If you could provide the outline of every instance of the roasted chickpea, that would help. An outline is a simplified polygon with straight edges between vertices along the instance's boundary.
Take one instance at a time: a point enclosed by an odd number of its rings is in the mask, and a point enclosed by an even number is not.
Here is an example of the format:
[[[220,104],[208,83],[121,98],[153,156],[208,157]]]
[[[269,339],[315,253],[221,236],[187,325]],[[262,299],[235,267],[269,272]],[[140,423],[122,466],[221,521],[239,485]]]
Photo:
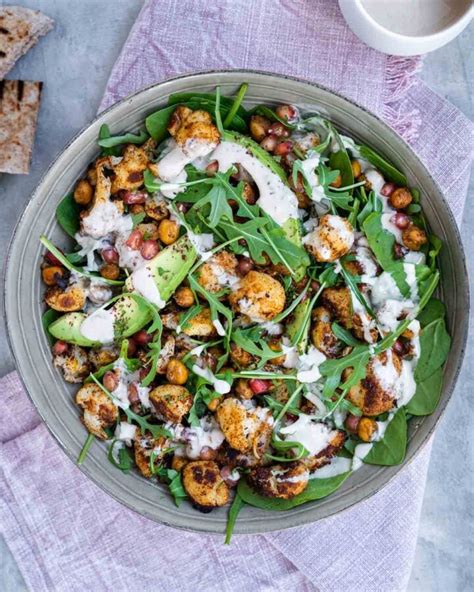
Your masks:
[[[244,367],[248,366],[252,361],[252,355],[232,342],[231,347],[230,355],[233,362],[239,366]]]
[[[403,209],[409,206],[413,199],[413,197],[408,188],[403,187],[399,187],[393,191],[388,199],[389,204],[396,209]]]
[[[257,115],[253,115],[250,119],[250,131],[253,139],[258,142],[261,142],[267,135],[271,126],[271,122],[267,118]]]
[[[42,269],[42,278],[45,284],[49,286],[57,285],[57,280],[65,277],[67,273],[65,269],[61,267],[57,266],[49,266]]]
[[[216,411],[216,410],[222,401],[223,399],[222,395],[221,397],[217,397],[213,399],[209,402],[207,406],[210,411],[212,412]]]
[[[131,204],[133,205],[129,206],[129,212],[132,214],[139,214],[145,211],[145,208],[143,204]]]
[[[359,421],[357,427],[357,434],[359,438],[365,442],[370,442],[373,436],[377,429],[377,424],[373,419],[366,417],[362,417]]]
[[[185,384],[188,379],[189,375],[188,369],[186,367],[183,362],[173,357],[169,362],[167,366],[166,373],[166,377],[169,382],[176,385],[181,385]]]
[[[179,227],[177,223],[169,219],[165,219],[160,222],[158,231],[159,233],[159,238],[162,243],[166,245],[170,245],[174,243],[178,239],[179,233]]]
[[[402,240],[405,247],[411,250],[418,251],[420,250],[422,246],[428,242],[427,236],[423,230],[415,225],[412,225],[408,228],[402,231]]]
[[[169,213],[166,205],[165,201],[157,201],[151,198],[146,200],[144,207],[147,216],[157,221],[161,221],[166,218],[167,218]]]
[[[93,188],[94,187],[95,187],[97,183],[97,173],[95,163],[87,170],[86,175],[87,180]]]
[[[118,278],[120,274],[120,267],[116,264],[112,263],[108,263],[104,265],[103,265],[100,270],[100,275],[106,279],[114,280],[118,279]]]
[[[248,182],[244,182],[243,192],[243,196],[245,200],[248,204],[253,205],[256,203],[257,196],[256,191],[253,186],[249,183]]]
[[[176,304],[181,307],[186,308],[191,307],[194,303],[194,295],[191,289],[188,287],[182,286],[175,292],[174,297]]]
[[[282,350],[281,344],[278,340],[273,340],[268,343],[269,348],[273,351],[277,352],[281,352]],[[283,354],[283,355],[273,358],[268,363],[279,366],[284,364],[286,357],[287,356]]]
[[[338,188],[341,187],[342,183],[342,178],[340,174],[338,174],[338,175],[336,178],[330,185],[332,187]]]
[[[187,458],[180,456],[178,456],[175,454],[172,459],[171,466],[172,469],[181,472],[181,471],[189,461],[188,460]]]
[[[252,390],[249,385],[249,380],[240,378],[236,381],[235,391],[239,398],[246,400],[253,398],[254,394]]]
[[[355,160],[351,160],[351,166],[353,174],[354,179],[357,179],[361,173],[362,171],[360,163],[358,160],[354,159]]]
[[[88,205],[92,200],[94,192],[93,188],[89,181],[85,179],[83,179],[78,182],[74,191],[74,199],[78,204],[83,205]]]

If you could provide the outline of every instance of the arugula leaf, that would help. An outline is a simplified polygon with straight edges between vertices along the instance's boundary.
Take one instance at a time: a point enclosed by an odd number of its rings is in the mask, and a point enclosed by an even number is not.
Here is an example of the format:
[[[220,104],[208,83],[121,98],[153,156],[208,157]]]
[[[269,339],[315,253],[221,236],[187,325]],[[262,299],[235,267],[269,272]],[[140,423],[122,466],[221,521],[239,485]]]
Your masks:
[[[79,455],[77,461],[76,465],[80,465],[84,462],[90,448],[95,439],[95,438],[94,434],[90,433],[88,433],[88,435]]]
[[[350,332],[335,322],[332,322],[331,328],[333,332],[337,339],[338,339],[347,345],[355,347],[361,345],[361,342],[354,337]]]
[[[350,474],[349,472],[343,474],[325,479],[320,479],[314,478],[310,480],[306,489],[298,495],[290,499],[269,498],[256,493],[246,480],[241,479],[238,484],[237,491],[245,503],[265,510],[274,511],[282,511],[291,509],[305,503],[323,498],[329,495],[338,489],[344,482]]]
[[[224,129],[221,116],[220,108],[221,102],[221,98],[220,87],[216,87],[215,100],[215,109],[214,116],[216,123],[217,128],[220,134],[222,135],[224,131]]]
[[[257,326],[249,329],[245,329],[239,328],[232,332],[231,339],[234,343],[249,353],[261,359],[257,366],[259,369],[263,366],[270,360],[278,357],[282,355],[282,351],[274,351],[270,348],[265,340],[261,336],[263,330]]]
[[[436,264],[438,256],[443,246],[443,242],[436,235],[432,234],[429,237],[429,244],[431,248],[428,252],[428,255],[430,262],[429,266],[432,271],[436,268]]]
[[[245,505],[245,503],[239,494],[240,493],[236,493],[232,504],[230,508],[228,518],[226,530],[226,534],[224,544],[230,544],[233,532],[237,518],[240,512]]]
[[[182,331],[187,328],[191,319],[198,315],[202,310],[203,306],[199,304],[195,304],[185,311],[179,314],[179,326]]]
[[[50,345],[54,345],[56,340],[49,332],[49,326],[61,316],[60,313],[52,309],[47,309],[42,316],[42,326]]]
[[[108,459],[115,467],[119,469],[127,474],[134,465],[134,461],[127,447],[123,445],[121,441],[114,438],[111,443],[108,450]],[[119,442],[120,446],[118,452],[118,463],[116,460],[114,454],[114,449],[117,442]]]
[[[391,163],[386,160],[369,147],[363,145],[359,147],[359,151],[362,158],[368,161],[378,169],[381,171],[385,178],[403,187],[407,187],[408,183],[406,176],[392,165]]]
[[[366,299],[360,290],[357,284],[357,280],[356,276],[354,276],[345,268],[344,264],[347,260],[347,257],[343,257],[341,263],[342,261],[341,270],[341,274],[343,277],[350,290],[361,304],[369,316],[375,320],[376,316],[374,312],[369,305]]]
[[[321,364],[319,368],[321,375],[327,377],[323,390],[323,395],[328,398],[332,396],[341,383],[342,373],[347,368],[352,368],[352,372],[349,378],[340,387],[346,391],[356,384],[366,376],[366,367],[369,361],[371,355],[368,347],[364,345],[357,345],[350,354],[338,359],[327,359]]]
[[[230,126],[233,120],[240,108],[245,95],[248,89],[248,83],[243,83],[240,87],[236,97],[223,123],[223,127],[226,128]]]
[[[161,109],[146,117],[145,122],[145,127],[152,138],[159,143],[168,135],[167,126],[168,128],[169,119],[176,108],[175,104]]]
[[[182,501],[188,497],[186,493],[182,484],[182,478],[181,473],[173,469],[169,469],[164,467],[159,467],[155,473],[159,477],[165,481],[168,485],[169,490],[172,496],[177,507],[179,507]]]
[[[140,130],[139,134],[126,133],[126,134],[116,136],[112,136],[104,138],[100,138],[97,144],[103,148],[111,148],[125,144],[142,144],[148,139],[149,135],[145,130]]]
[[[210,211],[206,218],[207,218],[206,222],[210,229],[215,229],[224,217],[230,221],[233,220],[233,212],[227,200],[225,189],[221,186],[215,185],[206,193],[206,195],[197,201],[193,207],[197,211],[202,210],[205,206],[210,205]]]
[[[63,198],[57,207],[56,212],[56,218],[58,223],[67,234],[73,238],[80,228],[80,217],[79,215],[82,210],[81,206],[74,200],[73,193],[70,193]]]
[[[395,414],[393,418],[387,427],[383,438],[379,441],[374,443],[372,448],[368,454],[363,460],[364,463],[371,464],[388,466],[397,465],[403,461],[405,457],[407,441],[407,422],[404,408],[402,406]]]
[[[416,416],[421,416],[428,415],[434,412],[437,407],[441,396],[443,383],[443,368],[440,367],[427,378],[423,381],[418,383],[415,394],[405,406],[405,411],[410,414]]]

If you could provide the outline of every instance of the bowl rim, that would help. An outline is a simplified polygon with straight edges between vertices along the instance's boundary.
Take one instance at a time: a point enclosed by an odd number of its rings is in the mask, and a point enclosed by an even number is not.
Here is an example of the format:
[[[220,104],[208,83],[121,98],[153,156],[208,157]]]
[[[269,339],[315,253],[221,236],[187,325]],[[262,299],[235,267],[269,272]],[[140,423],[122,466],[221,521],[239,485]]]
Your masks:
[[[391,40],[396,41],[413,42],[411,43],[430,41],[436,41],[442,38],[446,39],[462,25],[463,27],[468,24],[473,17],[474,13],[474,5],[467,5],[463,13],[455,20],[448,25],[433,33],[422,35],[408,35],[396,32],[380,24],[370,13],[363,4],[363,0],[353,0],[356,7],[371,26]]]
[[[436,188],[443,202],[449,217],[449,224],[455,235],[459,249],[461,270],[466,279],[461,296],[464,301],[463,314],[469,319],[470,305],[470,287],[464,247],[459,229],[450,206],[444,194],[426,166],[410,145],[379,116],[352,99],[321,84],[295,76],[254,69],[240,68],[236,69],[216,69],[193,72],[167,78],[146,86],[122,98],[99,113],[76,133],[57,153],[40,178],[16,224],[10,239],[4,267],[3,310],[7,331],[7,340],[14,359],[17,373],[28,397],[55,442],[78,469],[103,491],[118,502],[138,515],[158,523],[185,531],[212,534],[217,532],[198,526],[188,527],[174,523],[163,517],[138,509],[107,488],[106,482],[94,477],[86,464],[76,465],[77,454],[68,447],[54,431],[45,418],[34,398],[27,388],[23,377],[19,369],[19,360],[13,345],[13,331],[12,322],[8,314],[7,295],[10,285],[9,281],[11,258],[18,231],[50,171],[66,150],[84,133],[106,115],[135,97],[163,84],[181,80],[198,78],[204,75],[244,75],[248,74],[261,76],[265,79],[284,79],[319,89],[348,103],[372,117],[390,133],[394,135],[402,142],[412,158],[421,165],[426,175]],[[383,483],[375,486],[361,498],[356,499],[339,509],[335,508],[328,510],[324,516],[308,518],[306,514],[299,514],[291,525],[282,518],[292,514],[290,510],[278,513],[282,519],[278,527],[261,523],[246,530],[240,530],[238,521],[233,535],[273,532],[295,528],[316,522],[342,513],[367,500],[387,486],[399,475],[400,471],[411,463],[425,447],[435,430],[453,394],[465,356],[469,328],[466,322],[458,338],[459,346],[459,355],[456,361],[449,387],[443,387],[444,405],[438,404],[439,413],[419,444],[409,457],[398,465],[385,468],[391,473]]]

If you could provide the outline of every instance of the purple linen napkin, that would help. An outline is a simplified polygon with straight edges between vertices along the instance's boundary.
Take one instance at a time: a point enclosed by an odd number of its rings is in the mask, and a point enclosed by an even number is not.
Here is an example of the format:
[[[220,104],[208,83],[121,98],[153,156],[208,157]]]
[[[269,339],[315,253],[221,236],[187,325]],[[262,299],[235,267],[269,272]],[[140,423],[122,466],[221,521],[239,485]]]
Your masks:
[[[57,448],[27,399],[15,373],[0,380],[4,413],[0,416],[1,518],[3,533],[28,584],[35,592],[57,590],[171,591],[297,590],[390,592],[405,589],[411,569],[430,450],[430,444],[383,491],[342,514],[302,528],[265,535],[234,537],[232,547],[223,546],[221,537],[189,533],[154,524],[116,503],[87,479]],[[322,83],[352,98],[383,117],[415,147],[445,191],[458,220],[462,214],[472,142],[472,125],[462,114],[431,91],[415,75],[421,60],[388,57],[362,45],[345,25],[334,0],[219,0],[218,4],[202,0],[152,0],[146,3],[114,68],[101,108],[105,107],[144,86],[179,73],[218,68],[253,68],[295,75]]]

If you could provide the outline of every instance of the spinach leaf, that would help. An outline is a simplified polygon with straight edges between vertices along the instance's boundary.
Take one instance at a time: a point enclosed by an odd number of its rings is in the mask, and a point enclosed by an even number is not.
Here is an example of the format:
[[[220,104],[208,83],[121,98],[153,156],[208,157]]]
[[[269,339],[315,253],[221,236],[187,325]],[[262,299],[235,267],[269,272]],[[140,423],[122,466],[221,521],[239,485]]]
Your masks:
[[[305,503],[323,498],[331,494],[340,487],[350,474],[350,471],[337,476],[324,479],[319,479],[315,478],[310,480],[306,489],[298,495],[288,500],[275,498],[266,497],[259,494],[250,486],[246,480],[240,479],[237,490],[243,501],[250,505],[266,510],[273,511],[282,511],[291,509]]]
[[[395,243],[395,237],[389,232],[383,228],[381,220],[382,220],[382,214],[378,212],[374,212],[365,219],[362,226],[368,241],[369,245],[381,267],[385,270],[396,262],[393,252],[393,248]]]
[[[139,134],[128,133],[121,135],[116,136],[112,136],[105,138],[100,138],[98,141],[98,145],[103,148],[113,148],[125,144],[143,144],[149,137],[148,133],[144,130],[140,130]]]
[[[416,366],[414,375],[415,379],[418,384],[423,382],[428,378],[439,368],[443,365],[448,355],[451,343],[451,339],[446,329],[445,323],[443,318],[439,318],[427,325],[421,330],[420,337],[420,357]]]
[[[56,340],[49,332],[49,326],[61,316],[60,313],[52,309],[48,309],[42,316],[42,325],[45,333],[50,345],[54,344]]]
[[[392,420],[388,425],[382,440],[375,442],[372,448],[368,454],[363,460],[364,463],[371,464],[389,466],[400,464],[405,457],[407,440],[407,422],[404,408],[402,406],[395,414]]]
[[[430,248],[428,252],[428,256],[430,261],[429,265],[433,271],[436,267],[436,262],[439,254],[443,246],[443,242],[435,235],[431,234],[429,237],[429,242]]]
[[[385,159],[370,148],[366,146],[360,146],[359,151],[362,158],[368,161],[378,169],[383,174],[386,179],[395,183],[400,186],[406,187],[408,183],[406,176]]]
[[[245,505],[245,503],[237,491],[232,504],[229,511],[224,544],[230,544],[232,535],[235,525],[238,516],[241,510]]]
[[[439,402],[441,395],[443,383],[443,368],[439,367],[434,373],[423,381],[417,384],[417,388],[415,394],[405,407],[406,412],[416,416],[428,415],[434,412]]]
[[[443,302],[435,298],[431,298],[423,310],[417,317],[422,327],[429,325],[433,321],[444,318],[446,313],[446,308]]]
[[[339,147],[339,151],[330,153],[329,162],[331,168],[339,170],[341,177],[343,187],[352,185],[354,183],[354,179],[350,157],[336,129],[330,124],[330,129],[335,140]]]
[[[121,147],[117,146],[106,148],[102,148],[101,155],[108,156],[120,156],[121,152]],[[111,138],[111,134],[109,128],[107,124],[102,124],[99,131],[98,140],[99,141]]]
[[[80,205],[74,200],[73,193],[70,193],[63,198],[57,207],[56,212],[56,216],[58,223],[65,232],[70,236],[74,238],[74,235],[79,231],[80,225],[80,219],[79,215],[82,209]]]
[[[211,103],[215,103],[216,97],[215,93],[182,92],[184,93],[174,93],[170,95],[168,101],[169,105],[185,104],[192,103],[200,103],[204,104]],[[229,112],[234,107],[234,100],[228,97],[222,96],[221,99],[221,106]],[[248,111],[240,104],[237,110],[237,115],[244,120],[248,117]]]
[[[245,95],[248,89],[248,83],[243,83],[240,88],[234,101],[223,123],[223,127],[225,128],[229,127],[232,123],[241,105]],[[222,103],[222,96],[221,101]]]
[[[145,119],[145,127],[152,138],[159,143],[165,139],[168,134],[167,129],[170,117],[176,108],[176,105],[172,105],[161,109],[150,115]]]

